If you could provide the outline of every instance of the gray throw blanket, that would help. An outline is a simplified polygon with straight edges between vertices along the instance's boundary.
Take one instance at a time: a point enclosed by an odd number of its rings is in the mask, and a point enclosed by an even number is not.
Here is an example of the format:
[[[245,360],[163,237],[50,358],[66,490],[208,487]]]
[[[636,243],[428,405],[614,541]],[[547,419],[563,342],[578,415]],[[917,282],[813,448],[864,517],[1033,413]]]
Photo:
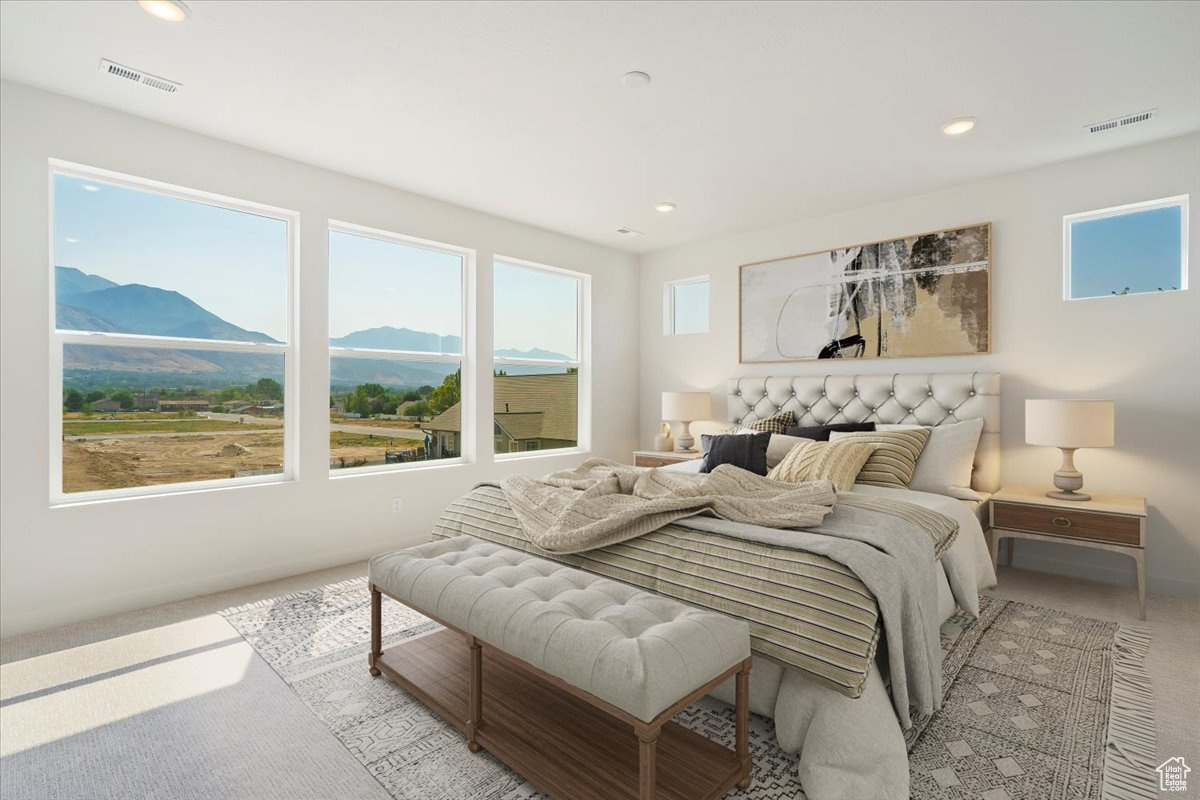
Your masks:
[[[636,538],[675,521],[702,513],[727,520],[767,528],[802,528],[816,526],[832,509],[836,496],[828,480],[802,484],[783,484],[725,464],[704,475],[637,468],[600,458],[590,458],[575,469],[548,475],[539,480],[517,475],[503,480],[500,487],[531,542],[546,553],[569,554],[595,549]]]
[[[646,534],[669,523],[728,537],[822,555],[849,568],[875,596],[882,617],[892,700],[903,729],[911,727],[910,705],[922,714],[931,714],[942,705],[941,667],[935,562],[957,537],[957,523],[945,515],[906,502],[850,493],[838,495],[836,511],[830,507],[835,497],[828,482],[788,486],[724,464],[708,475],[640,470],[601,459],[589,459],[575,470],[551,474],[542,479],[508,478],[501,483],[504,494],[533,545],[549,553],[575,553],[602,547]]]

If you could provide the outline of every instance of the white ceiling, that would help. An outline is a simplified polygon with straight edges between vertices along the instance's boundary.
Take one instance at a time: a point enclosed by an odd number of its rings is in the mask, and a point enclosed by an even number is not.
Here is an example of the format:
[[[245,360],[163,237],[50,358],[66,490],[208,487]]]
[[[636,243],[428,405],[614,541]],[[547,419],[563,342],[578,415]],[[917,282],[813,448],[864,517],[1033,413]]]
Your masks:
[[[132,0],[0,3],[0,72],[7,78],[484,211],[637,252],[850,208],[1200,129],[1200,4],[1196,2],[796,3],[774,2],[226,2],[191,0],[192,18],[180,26],[156,22]],[[182,82],[182,92],[173,96],[104,76],[96,68],[101,57]],[[1081,125],[1157,106],[1160,117],[1148,124],[1088,137]],[[940,134],[941,124],[960,114],[980,117],[976,131],[955,140]],[[632,69],[654,76],[647,89],[626,89],[619,78]],[[679,203],[675,214],[659,215],[650,206],[660,199]],[[647,234],[630,240],[613,233],[624,224]]]

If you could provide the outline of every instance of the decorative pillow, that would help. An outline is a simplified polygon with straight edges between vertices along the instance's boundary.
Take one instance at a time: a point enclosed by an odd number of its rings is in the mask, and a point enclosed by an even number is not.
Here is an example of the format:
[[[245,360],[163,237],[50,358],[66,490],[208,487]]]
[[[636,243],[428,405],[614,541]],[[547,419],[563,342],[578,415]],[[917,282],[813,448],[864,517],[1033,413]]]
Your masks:
[[[760,475],[766,475],[767,471],[766,458],[771,434],[766,432],[758,432],[751,434],[711,435],[702,435],[702,446],[706,453],[700,471],[706,474],[721,464],[730,464]]]
[[[801,437],[818,441],[829,441],[831,432],[863,432],[876,430],[876,422],[864,422],[860,423],[838,423],[825,425],[805,427],[790,427],[785,433],[790,436]]]
[[[772,468],[779,464],[788,453],[797,445],[812,440],[781,434],[772,433],[767,452],[767,468]],[[748,428],[742,428],[733,432],[741,435],[757,433],[753,430]]]
[[[878,447],[874,443],[811,441],[795,446],[779,464],[767,474],[770,479],[791,483],[819,480],[827,480],[833,483],[835,491],[844,492],[851,489],[860,471]]]
[[[744,427],[755,431],[785,434],[788,428],[795,426],[796,420],[794,413],[791,411],[782,411],[763,419],[758,420]]]
[[[908,487],[913,490],[940,494],[964,500],[980,500],[981,496],[970,487],[976,451],[984,423],[982,419],[970,419],[957,423],[940,425],[930,428],[931,436],[917,461],[914,473]],[[878,431],[912,430],[923,426],[902,424],[881,424],[876,427]]]
[[[858,483],[896,488],[907,488],[912,478],[918,458],[930,437],[930,429],[920,427],[907,430],[863,432],[831,432],[830,442],[850,441],[873,443],[879,446],[867,461],[858,477]]]

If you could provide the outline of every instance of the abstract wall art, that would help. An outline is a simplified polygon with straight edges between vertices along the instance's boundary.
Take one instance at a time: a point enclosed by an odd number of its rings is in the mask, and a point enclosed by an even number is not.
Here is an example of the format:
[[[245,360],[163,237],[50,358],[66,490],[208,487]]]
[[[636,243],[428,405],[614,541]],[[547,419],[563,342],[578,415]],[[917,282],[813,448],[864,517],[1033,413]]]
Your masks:
[[[741,363],[842,358],[886,358],[990,353],[990,222],[851,247],[743,265],[740,269],[740,359]]]

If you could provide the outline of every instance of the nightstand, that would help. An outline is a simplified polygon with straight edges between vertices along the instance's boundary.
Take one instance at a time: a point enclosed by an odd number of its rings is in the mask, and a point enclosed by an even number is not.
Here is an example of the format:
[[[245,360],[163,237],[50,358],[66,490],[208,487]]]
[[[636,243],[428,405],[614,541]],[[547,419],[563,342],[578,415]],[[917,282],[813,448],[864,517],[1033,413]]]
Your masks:
[[[691,452],[639,450],[633,453],[635,466],[644,467],[661,467],[702,457],[703,453],[699,451]]]
[[[991,530],[989,543],[992,560],[996,564],[999,539],[1004,538],[1060,542],[1125,554],[1136,562],[1140,620],[1146,620],[1145,560],[1147,509],[1145,498],[1131,495],[1094,495],[1090,501],[1067,501],[1046,497],[1044,490],[1027,487],[1005,487],[992,497],[990,510]]]

